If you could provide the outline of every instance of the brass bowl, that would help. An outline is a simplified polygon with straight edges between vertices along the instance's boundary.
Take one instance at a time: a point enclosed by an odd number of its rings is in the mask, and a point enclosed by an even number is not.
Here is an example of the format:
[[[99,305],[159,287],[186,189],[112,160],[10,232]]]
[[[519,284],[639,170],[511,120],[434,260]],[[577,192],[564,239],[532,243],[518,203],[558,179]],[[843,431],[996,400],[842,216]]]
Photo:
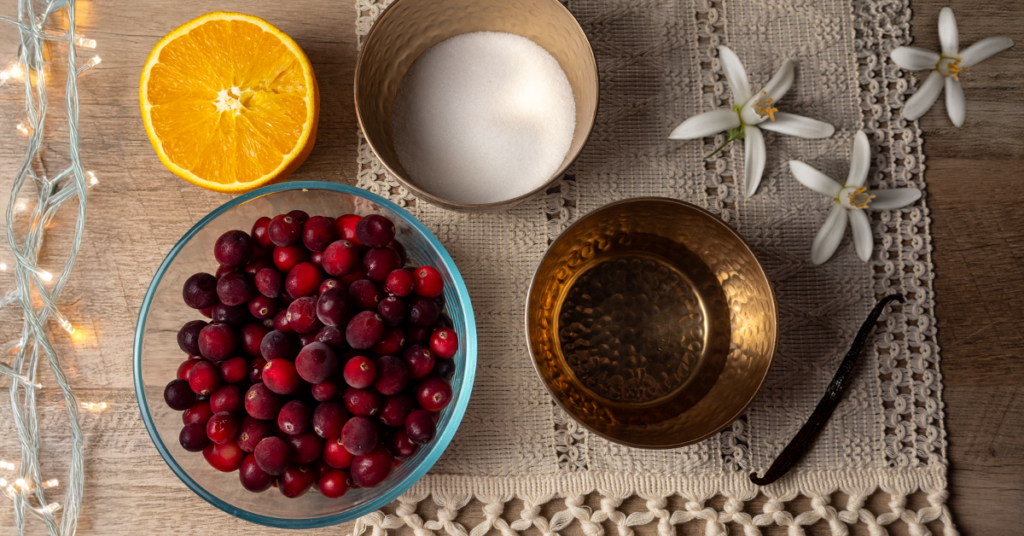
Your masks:
[[[778,310],[774,291],[764,268],[750,247],[735,231],[708,212],[688,203],[664,198],[635,198],[612,203],[590,213],[561,234],[548,250],[535,273],[526,304],[526,330],[535,367],[557,403],[578,422],[597,435],[626,446],[655,449],[679,447],[698,442],[724,429],[745,411],[761,387],[770,369],[778,341]]]
[[[405,187],[419,198],[443,207],[458,210],[489,209],[510,206],[548,188],[573,162],[583,147],[594,125],[598,99],[598,79],[596,61],[585,34],[569,11],[556,0],[396,0],[380,16],[368,35],[357,62],[355,77],[355,103],[358,121],[368,144],[390,173]],[[572,88],[576,110],[576,125],[570,149],[561,165],[545,184],[526,194],[496,203],[468,204],[444,199],[422,189],[410,178],[399,161],[394,147],[391,120],[393,100],[403,77],[415,60],[430,47],[454,36],[479,31],[505,32],[525,37],[542,47],[555,58],[566,75]]]

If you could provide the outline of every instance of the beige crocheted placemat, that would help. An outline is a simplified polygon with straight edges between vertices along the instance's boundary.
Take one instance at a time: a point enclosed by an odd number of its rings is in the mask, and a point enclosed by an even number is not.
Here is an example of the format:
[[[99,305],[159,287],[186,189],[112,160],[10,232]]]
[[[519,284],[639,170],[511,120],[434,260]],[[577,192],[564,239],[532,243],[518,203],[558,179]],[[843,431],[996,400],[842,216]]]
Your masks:
[[[946,504],[946,446],[935,328],[929,219],[925,198],[905,209],[871,212],[876,248],[868,264],[859,261],[847,236],[832,260],[820,267],[810,264],[810,243],[829,210],[829,201],[795,182],[785,162],[798,158],[834,177],[845,177],[854,133],[862,128],[868,134],[875,157],[868,180],[871,187],[925,187],[921,129],[898,116],[913,79],[888,60],[889,50],[910,42],[908,0],[678,0],[568,0],[568,5],[590,38],[600,68],[601,94],[598,120],[586,149],[566,177],[544,195],[506,211],[486,214],[453,213],[418,201],[391,178],[361,140],[358,185],[405,206],[440,238],[458,264],[473,298],[480,339],[479,366],[472,400],[455,440],[431,472],[399,500],[394,514],[374,513],[356,522],[355,533],[410,526],[421,536],[442,530],[452,536],[479,536],[494,528],[506,536],[534,527],[547,536],[578,521],[586,535],[597,536],[613,525],[625,536],[635,527],[654,523],[662,536],[674,535],[675,525],[703,519],[707,535],[726,534],[736,524],[749,536],[770,525],[787,526],[791,536],[822,520],[836,536],[861,522],[876,536],[892,523],[905,523],[913,535],[937,523],[948,536],[956,533]],[[554,406],[531,365],[522,326],[523,301],[533,272],[550,240],[581,215],[614,200],[636,196],[667,196],[706,207],[734,227],[754,246],[776,285],[781,315],[781,343],[769,380],[748,413],[725,431],[697,445],[665,452],[624,448],[585,432]],[[752,87],[763,85],[786,57],[798,62],[797,81],[785,98],[785,109],[835,124],[835,136],[821,141],[766,134],[768,161],[760,190],[752,199],[742,195],[743,152],[739,142],[709,161],[701,158],[725,138],[700,143],[667,140],[670,129],[690,115],[730,105],[731,97],[716,52],[721,44],[731,46],[750,73]],[[910,299],[890,312],[862,357],[841,404],[809,454],[794,472],[771,486],[757,489],[746,476],[765,469],[802,424],[819,399],[874,300],[894,288]],[[389,0],[357,0],[357,35],[364,37]],[[484,522],[470,529],[458,523],[460,510],[475,499],[483,503]],[[618,508],[632,495],[645,499],[647,510],[626,515]],[[431,498],[437,505],[436,519],[421,519],[416,505]],[[886,495],[887,511],[875,511],[866,506],[877,493]],[[908,496],[922,494],[928,505],[909,509]],[[583,506],[593,493],[601,495],[600,510]],[[848,496],[841,510],[830,505],[837,492]],[[804,511],[790,511],[800,498],[811,499]],[[512,500],[523,508],[512,513],[503,511]],[[760,495],[758,512],[748,504]]]

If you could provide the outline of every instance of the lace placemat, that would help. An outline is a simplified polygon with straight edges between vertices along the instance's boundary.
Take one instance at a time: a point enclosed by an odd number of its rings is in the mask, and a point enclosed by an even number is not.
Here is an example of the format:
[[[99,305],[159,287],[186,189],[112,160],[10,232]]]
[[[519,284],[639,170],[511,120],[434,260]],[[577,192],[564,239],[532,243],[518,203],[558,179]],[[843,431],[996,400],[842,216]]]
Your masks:
[[[865,129],[875,155],[868,186],[925,188],[921,130],[898,113],[914,82],[887,58],[892,48],[910,43],[908,0],[748,0],[568,0],[568,5],[590,38],[600,70],[601,90],[598,120],[584,153],[561,181],[545,194],[507,211],[483,214],[455,213],[418,201],[388,175],[361,139],[358,185],[405,206],[440,238],[457,262],[473,297],[480,338],[479,366],[473,397],[458,435],[431,472],[399,500],[395,514],[375,513],[356,522],[355,533],[410,526],[420,536],[443,530],[452,536],[480,536],[493,528],[509,536],[533,526],[546,536],[578,521],[587,535],[597,535],[613,524],[625,536],[636,526],[656,523],[661,536],[673,535],[677,524],[703,519],[707,534],[728,534],[728,524],[740,525],[748,536],[769,525],[787,526],[790,534],[803,534],[803,527],[825,521],[833,534],[847,534],[848,526],[862,522],[876,536],[892,523],[905,523],[912,534],[924,534],[926,523],[956,535],[946,501],[946,449],[936,337],[929,218],[925,200],[900,210],[870,212],[876,247],[869,263],[858,261],[848,235],[831,261],[819,267],[810,264],[810,243],[829,210],[828,200],[798,184],[785,162],[797,158],[834,177],[845,177],[854,133]],[[735,228],[753,245],[775,283],[780,309],[781,342],[768,382],[747,414],[725,431],[697,445],[668,451],[645,451],[618,446],[584,431],[554,405],[531,365],[522,326],[524,301],[532,273],[550,241],[581,215],[612,201],[636,196],[666,196],[705,206]],[[697,113],[731,105],[731,98],[716,52],[719,44],[730,45],[748,69],[754,89],[764,84],[787,57],[798,62],[796,83],[784,99],[784,110],[827,121],[837,128],[832,139],[810,140],[766,134],[768,161],[760,191],[751,199],[742,194],[743,147],[738,141],[710,161],[703,159],[725,136],[693,143],[666,139],[673,126]],[[763,489],[749,483],[748,473],[764,471],[813,410],[874,300],[894,289],[906,293],[907,303],[893,308],[862,357],[838,409],[808,455],[789,476]],[[357,34],[362,41],[388,0],[357,0]],[[460,511],[474,498],[483,503],[483,522],[469,530],[458,523]],[[627,515],[618,508],[632,495],[646,499],[647,511]],[[429,498],[439,506],[435,519],[421,519],[416,505]],[[886,494],[888,511],[873,511],[866,506],[874,494]],[[585,508],[587,495],[601,494],[601,510]],[[789,511],[800,497],[811,500],[806,511]],[[513,498],[523,501],[520,512],[503,512]],[[924,496],[926,505],[907,506],[913,494]],[[666,505],[677,495],[683,507],[670,512]],[[847,497],[840,510],[831,505],[839,492]],[[761,494],[763,505],[752,513],[748,504]]]

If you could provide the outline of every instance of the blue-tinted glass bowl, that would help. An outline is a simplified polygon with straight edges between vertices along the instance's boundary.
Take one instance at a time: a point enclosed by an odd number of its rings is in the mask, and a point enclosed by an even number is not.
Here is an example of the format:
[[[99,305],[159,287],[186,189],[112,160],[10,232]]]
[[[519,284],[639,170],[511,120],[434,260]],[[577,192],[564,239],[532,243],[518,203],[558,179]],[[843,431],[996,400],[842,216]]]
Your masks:
[[[465,412],[471,393],[476,365],[477,342],[475,324],[468,291],[454,263],[437,238],[427,228],[400,207],[380,197],[354,187],[325,182],[292,182],[265,187],[234,199],[210,213],[179,240],[158,269],[143,301],[136,332],[133,361],[135,388],[143,420],[158,451],[175,474],[198,495],[223,511],[254,523],[285,528],[312,528],[342,523],[377,510],[397,498],[425,474],[449,444]],[[215,272],[217,264],[213,255],[213,244],[222,233],[234,229],[249,231],[258,216],[271,216],[296,209],[304,210],[311,215],[382,214],[395,221],[397,238],[405,246],[410,264],[435,266],[444,277],[446,308],[460,341],[452,383],[453,399],[440,416],[436,438],[399,467],[387,481],[372,489],[353,489],[340,499],[327,499],[314,490],[296,499],[285,498],[275,487],[256,495],[241,487],[237,472],[221,473],[208,465],[201,453],[186,452],[177,441],[182,424],[180,413],[169,408],[163,400],[163,388],[176,377],[176,369],[186,357],[177,346],[176,334],[183,323],[203,317],[183,303],[181,290],[185,280],[195,272]]]

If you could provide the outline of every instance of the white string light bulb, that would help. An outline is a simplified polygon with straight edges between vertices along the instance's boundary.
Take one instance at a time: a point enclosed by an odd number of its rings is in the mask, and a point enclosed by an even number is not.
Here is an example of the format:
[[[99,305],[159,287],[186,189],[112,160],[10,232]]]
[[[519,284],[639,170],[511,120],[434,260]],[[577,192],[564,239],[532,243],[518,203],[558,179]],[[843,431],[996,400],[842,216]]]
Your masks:
[[[96,41],[93,39],[84,38],[86,37],[79,35],[75,37],[75,44],[82,47],[86,48],[95,49],[96,47]]]

